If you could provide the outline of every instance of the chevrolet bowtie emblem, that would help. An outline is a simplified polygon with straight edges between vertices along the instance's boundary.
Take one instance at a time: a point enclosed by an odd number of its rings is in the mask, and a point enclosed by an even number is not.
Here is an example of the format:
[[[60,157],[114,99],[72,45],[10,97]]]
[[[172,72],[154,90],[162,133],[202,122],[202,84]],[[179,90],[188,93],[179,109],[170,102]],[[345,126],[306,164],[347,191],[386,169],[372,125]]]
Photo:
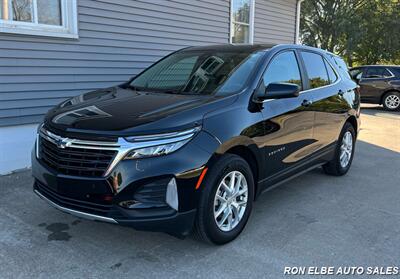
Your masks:
[[[62,149],[66,148],[68,143],[66,139],[57,139],[55,143],[56,143],[57,147]]]

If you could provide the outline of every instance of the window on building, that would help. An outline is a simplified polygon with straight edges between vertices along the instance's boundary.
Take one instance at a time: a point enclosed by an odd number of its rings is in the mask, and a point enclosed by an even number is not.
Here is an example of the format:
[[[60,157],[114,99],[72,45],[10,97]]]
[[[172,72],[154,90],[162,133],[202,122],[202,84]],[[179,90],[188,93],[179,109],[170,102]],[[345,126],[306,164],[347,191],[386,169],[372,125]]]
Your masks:
[[[254,0],[231,0],[231,30],[230,39],[231,43],[236,44],[240,44],[253,43],[254,16]]]
[[[77,38],[77,21],[76,0],[0,0],[0,32],[9,33],[15,33],[31,35],[50,36],[73,38]]]
[[[316,88],[324,86],[329,85],[330,83],[327,70],[326,69],[324,61],[322,56],[318,54],[310,52],[301,52],[302,57],[304,62],[308,77],[309,81],[309,84],[311,88]]]
[[[267,70],[265,72],[263,78],[265,88],[271,83],[289,83],[296,84],[302,87],[301,76],[297,60],[295,55],[293,51],[288,51],[277,55],[268,66]]]

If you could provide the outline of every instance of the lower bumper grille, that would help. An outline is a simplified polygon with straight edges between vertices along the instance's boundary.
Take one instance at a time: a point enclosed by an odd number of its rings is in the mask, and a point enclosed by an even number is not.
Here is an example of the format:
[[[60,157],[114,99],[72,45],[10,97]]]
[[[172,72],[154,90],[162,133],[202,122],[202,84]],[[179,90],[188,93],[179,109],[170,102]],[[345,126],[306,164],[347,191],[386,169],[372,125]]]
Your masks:
[[[113,207],[112,203],[106,202],[102,203],[98,203],[74,199],[61,195],[48,187],[37,181],[36,180],[34,188],[38,191],[44,196],[51,201],[63,207],[91,214],[107,217],[111,211]]]

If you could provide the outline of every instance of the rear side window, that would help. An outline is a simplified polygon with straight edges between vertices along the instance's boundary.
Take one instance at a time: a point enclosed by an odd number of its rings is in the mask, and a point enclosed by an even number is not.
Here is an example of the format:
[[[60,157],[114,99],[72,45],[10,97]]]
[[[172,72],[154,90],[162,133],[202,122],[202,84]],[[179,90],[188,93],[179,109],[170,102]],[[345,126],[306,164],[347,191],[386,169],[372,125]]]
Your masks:
[[[390,67],[390,71],[396,76],[399,77],[400,75],[400,67],[398,68],[392,67],[391,69]]]
[[[370,67],[372,68],[368,68],[364,77],[365,78],[382,78],[391,77],[391,73],[385,68],[377,67]]]
[[[301,76],[298,63],[294,51],[286,51],[275,56],[265,72],[263,77],[265,88],[271,83],[291,83],[299,85],[302,88]]]
[[[309,83],[311,88],[316,88],[324,86],[329,85],[330,83],[327,70],[326,71],[325,63],[322,56],[318,54],[309,52],[301,52],[301,53],[309,79]]]

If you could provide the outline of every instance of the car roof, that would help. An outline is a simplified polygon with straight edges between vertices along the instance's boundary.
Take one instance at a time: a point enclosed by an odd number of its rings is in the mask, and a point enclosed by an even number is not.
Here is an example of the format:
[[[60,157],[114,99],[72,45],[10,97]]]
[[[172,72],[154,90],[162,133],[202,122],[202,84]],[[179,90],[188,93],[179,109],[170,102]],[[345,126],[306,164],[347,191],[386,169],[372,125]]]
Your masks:
[[[322,49],[303,45],[295,44],[219,44],[217,45],[212,45],[198,46],[190,47],[182,49],[182,51],[226,51],[249,52],[253,52],[261,50],[265,50],[266,51],[272,49],[280,50],[281,49],[291,48],[307,50],[318,52],[322,54],[329,54],[336,57],[341,57]]]
[[[242,44],[238,45],[230,44],[220,44],[218,45],[213,45],[199,46],[191,47],[183,49],[183,51],[188,50],[193,51],[191,50],[198,51],[236,51],[240,52],[242,51],[247,52],[251,52],[259,50],[265,50],[270,49],[276,45],[270,44]]]
[[[385,67],[396,68],[400,68],[400,66],[398,65],[359,65],[361,66],[352,67],[351,69],[363,68],[368,67]]]

